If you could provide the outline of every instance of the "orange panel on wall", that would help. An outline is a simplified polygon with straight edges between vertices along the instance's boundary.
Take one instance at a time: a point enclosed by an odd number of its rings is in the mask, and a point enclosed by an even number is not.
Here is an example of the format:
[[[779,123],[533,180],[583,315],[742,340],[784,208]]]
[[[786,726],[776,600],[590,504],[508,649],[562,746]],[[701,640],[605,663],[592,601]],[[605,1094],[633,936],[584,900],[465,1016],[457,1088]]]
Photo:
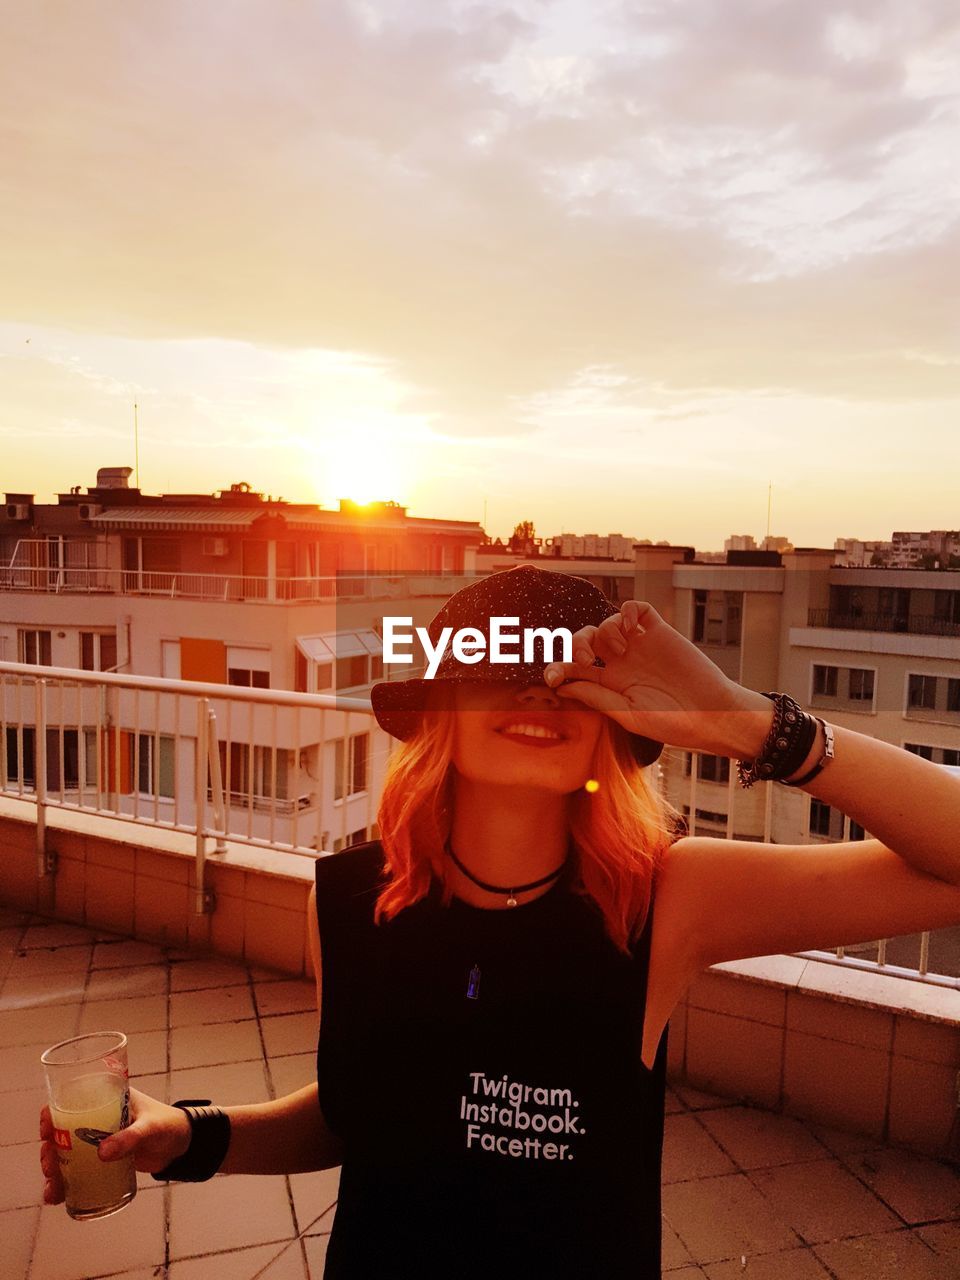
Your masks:
[[[181,679],[226,684],[226,646],[221,640],[181,637],[180,642],[181,668]]]

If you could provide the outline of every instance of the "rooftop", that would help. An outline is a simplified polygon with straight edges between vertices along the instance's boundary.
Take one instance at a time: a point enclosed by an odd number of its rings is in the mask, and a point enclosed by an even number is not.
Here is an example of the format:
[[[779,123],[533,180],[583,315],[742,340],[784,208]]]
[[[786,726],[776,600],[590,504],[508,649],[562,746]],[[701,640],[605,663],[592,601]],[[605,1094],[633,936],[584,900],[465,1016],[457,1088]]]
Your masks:
[[[103,1221],[74,1225],[61,1206],[42,1206],[36,1130],[41,1091],[38,1057],[43,1047],[72,1034],[113,1023],[129,1031],[133,1083],[161,1099],[211,1095],[225,1104],[262,1101],[293,1091],[314,1079],[316,1020],[313,984],[274,971],[0,908],[0,1272],[6,1280],[271,1280],[320,1280],[337,1193],[338,1170],[279,1177],[219,1177],[206,1184],[160,1184],[141,1174],[140,1193],[127,1209]],[[663,1170],[664,1280],[829,1280],[947,1280],[960,1274],[960,1175],[952,1166],[861,1137],[676,1085],[668,1091]]]

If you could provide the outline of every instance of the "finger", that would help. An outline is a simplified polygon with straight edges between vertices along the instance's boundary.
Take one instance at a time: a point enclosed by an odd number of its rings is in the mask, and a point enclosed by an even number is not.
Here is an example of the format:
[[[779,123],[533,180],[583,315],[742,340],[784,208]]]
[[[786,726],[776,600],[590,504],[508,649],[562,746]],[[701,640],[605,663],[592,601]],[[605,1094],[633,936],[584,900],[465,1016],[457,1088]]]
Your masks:
[[[49,1179],[44,1183],[43,1196],[43,1203],[51,1205],[62,1203],[65,1197],[64,1187],[61,1179]]]
[[[603,620],[598,629],[597,646],[602,649],[605,644],[616,657],[625,653],[627,649],[627,643],[622,626],[623,620],[621,614],[617,613]]]
[[[602,668],[593,665],[585,666],[575,662],[568,663],[554,662],[547,665],[544,670],[544,680],[550,687],[555,688],[562,685],[564,681],[581,681],[595,683],[599,681]]]
[[[574,662],[584,666],[591,666],[594,662],[596,656],[594,647],[599,629],[591,625],[578,629],[572,636],[572,654]]]
[[[44,1140],[52,1140],[54,1127],[52,1121],[50,1110],[48,1105],[44,1105],[41,1109],[40,1114],[40,1137]]]
[[[620,610],[623,620],[623,631],[627,635],[637,632],[641,634],[645,631],[645,627],[640,623],[641,616],[645,614],[650,607],[644,602],[633,600],[627,600],[621,605]]]
[[[98,1149],[98,1154],[101,1160],[110,1161],[118,1160],[134,1153],[144,1136],[144,1127],[142,1122],[138,1121],[115,1133],[100,1143]]]
[[[608,715],[627,709],[628,705],[623,696],[600,684],[584,680],[576,680],[557,689],[558,696],[581,704]]]
[[[52,1144],[44,1143],[41,1148],[40,1157],[40,1162],[41,1170],[45,1177],[52,1180],[58,1177],[60,1172],[59,1159],[56,1150]]]

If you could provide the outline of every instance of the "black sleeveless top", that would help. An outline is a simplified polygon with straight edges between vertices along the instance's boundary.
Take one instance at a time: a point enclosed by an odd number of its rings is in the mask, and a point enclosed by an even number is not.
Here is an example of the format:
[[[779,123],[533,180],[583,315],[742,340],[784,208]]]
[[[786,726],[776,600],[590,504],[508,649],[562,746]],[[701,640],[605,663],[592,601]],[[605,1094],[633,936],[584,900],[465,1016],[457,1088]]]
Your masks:
[[[387,877],[381,845],[376,840],[316,861],[317,905],[322,957],[322,1013],[317,1059],[319,1103],[328,1126],[345,1144],[339,1196],[323,1280],[535,1280],[661,1280],[660,1188],[667,1036],[663,1032],[652,1072],[640,1061],[652,910],[630,958],[616,950],[596,905],[571,891],[565,875],[538,899],[505,909],[482,909],[457,898],[443,908],[436,880],[428,897],[375,926],[372,908]]]

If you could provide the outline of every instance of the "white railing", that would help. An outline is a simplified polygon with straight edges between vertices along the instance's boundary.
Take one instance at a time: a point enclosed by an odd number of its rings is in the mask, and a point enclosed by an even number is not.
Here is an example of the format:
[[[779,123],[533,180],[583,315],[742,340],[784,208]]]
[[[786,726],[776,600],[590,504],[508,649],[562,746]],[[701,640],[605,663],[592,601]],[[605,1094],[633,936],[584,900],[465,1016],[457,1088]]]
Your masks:
[[[203,868],[211,839],[222,852],[226,839],[311,857],[369,835],[392,741],[376,724],[368,700],[361,697],[305,694],[0,662],[0,794],[30,800],[36,805],[38,870],[43,875],[54,870],[46,843],[46,812],[52,806],[185,833],[196,837],[198,896],[203,894]]]
[[[314,602],[351,600],[397,599],[413,595],[446,597],[473,579],[460,573],[368,573],[298,577],[242,575],[225,573],[136,570],[85,564],[62,563],[59,551],[51,554],[46,541],[35,543],[20,542],[10,562],[0,565],[0,591],[48,594],[91,594],[153,596],[217,601]]]
[[[211,840],[219,852],[227,840],[310,856],[370,835],[392,740],[378,727],[366,698],[266,690],[0,662],[0,794],[30,800],[36,805],[38,869],[41,875],[53,871],[46,844],[46,810],[56,807],[187,833],[196,838],[198,909],[210,909],[204,895],[203,869]],[[694,752],[686,794],[689,830],[731,838],[735,830],[735,803],[744,803],[733,769],[726,785],[700,781],[699,754]],[[800,953],[806,957],[956,987],[958,979],[929,972],[930,932],[920,934],[916,969],[886,963],[887,940],[877,940],[877,961],[847,954],[850,948]],[[700,797],[720,795],[727,802],[724,826],[697,820]],[[773,787],[764,788],[763,841],[771,841]],[[682,769],[682,754],[667,751],[661,761]],[[850,839],[849,819],[845,820],[835,839]]]

